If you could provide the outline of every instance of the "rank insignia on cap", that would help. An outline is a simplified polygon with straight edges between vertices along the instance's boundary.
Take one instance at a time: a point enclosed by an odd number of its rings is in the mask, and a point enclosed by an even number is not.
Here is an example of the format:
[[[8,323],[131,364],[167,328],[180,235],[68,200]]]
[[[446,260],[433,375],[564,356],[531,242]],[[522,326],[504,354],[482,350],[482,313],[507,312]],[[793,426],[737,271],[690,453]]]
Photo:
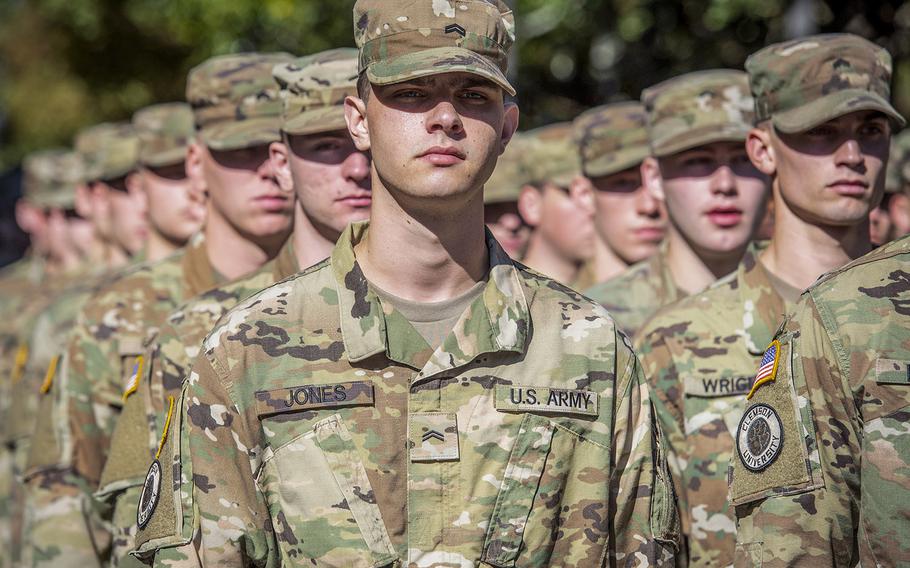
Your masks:
[[[156,458],[152,463],[148,471],[144,484],[137,510],[137,525],[140,530],[145,528],[151,518],[154,511],[157,505],[160,494],[162,475],[161,462]]]
[[[767,348],[762,358],[750,391],[747,396],[747,400],[751,399],[754,394],[760,386],[766,383],[775,381],[778,367],[781,346],[778,340],[774,340]]]
[[[761,472],[770,466],[781,452],[783,445],[783,428],[781,420],[777,413],[771,406],[764,404],[756,404],[746,411],[738,426],[736,437],[737,452],[741,461],[746,468],[753,472]]]

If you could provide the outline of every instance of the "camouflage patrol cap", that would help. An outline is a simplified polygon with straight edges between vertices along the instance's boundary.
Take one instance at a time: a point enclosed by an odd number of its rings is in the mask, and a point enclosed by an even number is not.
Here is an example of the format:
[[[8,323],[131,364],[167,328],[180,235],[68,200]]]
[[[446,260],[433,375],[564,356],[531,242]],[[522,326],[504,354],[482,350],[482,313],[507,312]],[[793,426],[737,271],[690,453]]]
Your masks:
[[[371,84],[384,85],[436,74],[451,72],[467,72],[487,78],[500,86],[511,95],[515,95],[515,91],[506,78],[508,53],[515,40],[514,16],[510,8],[500,0],[357,0],[354,9],[354,30],[356,43],[360,50],[359,72],[366,72]]]
[[[770,119],[778,130],[788,133],[801,132],[837,117],[859,110],[876,110],[885,114],[901,127],[906,123],[890,103],[891,56],[886,50],[854,34],[824,34],[770,45],[751,55],[745,63],[755,101],[757,123]]]
[[[754,109],[746,73],[730,69],[718,69],[689,73],[669,79],[643,91],[641,100],[646,109],[651,153],[656,157],[664,157],[689,149],[715,142],[730,141],[744,141],[753,124]]]
[[[563,187],[567,186],[575,176],[582,172],[578,150],[572,138],[572,124],[567,122],[548,125],[526,132],[522,145],[521,169],[522,173],[521,178],[524,184],[538,185],[547,182]]]
[[[139,140],[131,124],[127,122],[103,123],[78,132],[75,141],[75,150],[81,155],[85,168],[84,172],[86,181],[112,180],[125,175],[134,170],[137,166],[139,147]]]
[[[523,133],[516,132],[511,139],[504,152],[498,159],[496,167],[492,175],[484,187],[484,203],[490,204],[517,201],[523,185],[522,174],[522,163],[524,151],[522,147],[525,142]]]
[[[83,180],[83,165],[80,155],[73,151],[61,149],[55,149],[28,154],[23,161],[23,193],[27,201],[41,207],[49,207],[67,209],[74,208],[76,188]]]
[[[898,193],[904,191],[910,182],[910,130],[905,130],[892,137],[886,176],[885,193]]]
[[[301,135],[332,131],[346,128],[343,103],[347,96],[356,94],[358,51],[353,48],[338,48],[300,58],[274,66],[272,73],[281,90],[280,95],[283,101],[282,128],[288,134]]]
[[[639,165],[650,153],[647,129],[647,119],[644,107],[639,102],[623,102],[593,108],[579,115],[573,122],[574,138],[580,152],[582,171],[587,177],[596,177],[610,175]]]
[[[191,70],[187,79],[187,101],[192,106],[197,134],[203,143],[214,150],[230,150],[265,144],[279,140],[282,105],[279,96],[279,89],[272,76],[272,70],[275,65],[293,60],[288,53],[244,53],[212,57]]]
[[[132,123],[139,139],[139,161],[143,166],[157,167],[181,163],[185,158],[186,148],[194,133],[192,108],[186,103],[165,103],[147,107],[139,110],[133,116]]]

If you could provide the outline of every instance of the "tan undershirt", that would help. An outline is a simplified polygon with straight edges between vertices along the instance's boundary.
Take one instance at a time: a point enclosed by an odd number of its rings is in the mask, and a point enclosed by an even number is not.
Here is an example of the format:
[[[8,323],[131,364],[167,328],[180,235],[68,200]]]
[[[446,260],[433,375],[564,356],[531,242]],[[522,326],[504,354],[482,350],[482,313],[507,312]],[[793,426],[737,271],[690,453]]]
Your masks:
[[[397,297],[375,286],[371,285],[381,301],[390,303],[415,329],[425,340],[430,347],[434,349],[439,346],[452,330],[462,314],[477,297],[481,295],[486,284],[486,280],[481,280],[460,296],[440,302],[428,303],[416,302]]]
[[[762,262],[762,266],[775,292],[788,304],[795,304],[798,300],[803,291],[782,280],[774,274]]]

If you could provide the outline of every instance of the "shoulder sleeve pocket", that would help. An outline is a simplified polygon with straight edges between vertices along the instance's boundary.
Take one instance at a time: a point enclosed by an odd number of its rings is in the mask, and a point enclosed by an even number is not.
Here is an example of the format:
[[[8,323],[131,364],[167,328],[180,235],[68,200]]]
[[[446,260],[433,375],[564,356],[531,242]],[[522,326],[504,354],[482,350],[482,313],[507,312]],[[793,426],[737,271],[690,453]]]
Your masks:
[[[794,355],[797,351],[798,334],[788,333],[779,338],[779,361],[772,379],[756,387],[734,434],[735,450],[731,465],[730,499],[733,505],[740,505],[773,496],[797,494],[824,487],[816,436],[806,383],[799,357]]]

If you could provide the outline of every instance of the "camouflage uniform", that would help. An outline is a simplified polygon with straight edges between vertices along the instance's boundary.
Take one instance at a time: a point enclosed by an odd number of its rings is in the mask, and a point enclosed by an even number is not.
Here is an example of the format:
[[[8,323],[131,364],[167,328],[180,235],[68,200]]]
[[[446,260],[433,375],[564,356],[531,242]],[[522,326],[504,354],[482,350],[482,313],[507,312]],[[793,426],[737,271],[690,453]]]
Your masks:
[[[661,307],[672,304],[686,296],[685,292],[677,286],[666,263],[667,244],[665,240],[652,257],[631,266],[621,274],[606,282],[598,284],[587,290],[585,294],[605,307],[623,331],[634,335],[653,313]]]
[[[3,555],[13,564],[19,563],[25,500],[21,484],[17,481],[21,476],[29,446],[30,425],[36,410],[37,391],[41,379],[35,376],[40,373],[42,377],[48,361],[43,355],[32,334],[36,317],[61,291],[72,283],[75,274],[47,271],[44,258],[29,261],[30,272],[23,272],[18,278],[18,285],[24,288],[7,300],[9,311],[4,314],[2,328],[3,339],[2,360],[3,383],[2,446],[0,453],[3,468],[0,492],[0,505],[2,509]],[[37,207],[70,209],[74,207],[76,185],[81,181],[81,160],[72,152],[61,150],[50,150],[28,155],[23,162],[24,180],[24,198]]]
[[[743,416],[733,432],[737,452],[730,462],[730,496],[738,522],[734,564],[741,566],[867,566],[896,566],[910,563],[910,524],[906,513],[907,481],[902,473],[910,459],[906,448],[910,345],[910,328],[906,306],[910,297],[906,268],[910,259],[910,240],[901,239],[824,276],[803,295],[792,317],[782,323],[763,357],[750,390]],[[783,132],[798,132],[859,109],[881,111],[899,127],[905,122],[889,103],[891,62],[888,52],[865,40],[849,34],[831,34],[768,46],[747,60],[759,120],[769,120]]]
[[[488,243],[491,262],[489,284],[434,353],[397,311],[381,304],[362,275],[352,250],[367,228],[356,224],[340,241],[330,260],[257,294],[227,314],[207,339],[183,394],[183,414],[175,418],[160,459],[166,464],[179,460],[187,443],[193,460],[179,461],[177,489],[161,491],[157,508],[140,538],[140,552],[188,541],[194,525],[192,512],[198,508],[202,533],[199,545],[206,563],[276,562],[310,559],[336,565],[383,565],[397,561],[428,565],[438,562],[539,566],[601,566],[607,554],[625,563],[638,554],[658,564],[672,559],[675,522],[672,489],[651,421],[648,391],[634,355],[602,309],[552,281],[513,264],[491,238]],[[304,401],[307,392],[335,392],[321,404]],[[165,467],[162,488],[170,489],[173,468]],[[621,496],[613,506],[609,495]]]
[[[163,436],[161,453],[147,475],[140,508],[139,555],[148,558],[158,549],[191,541],[203,565],[279,564],[341,566],[461,565],[474,566],[592,566],[673,562],[675,527],[672,490],[652,420],[649,395],[635,355],[602,309],[559,284],[516,265],[488,235],[489,279],[438,349],[433,350],[400,312],[380,300],[360,269],[353,250],[369,229],[359,222],[344,233],[329,259],[263,291],[229,311],[205,341],[184,389],[178,411]],[[379,1],[354,5],[362,69],[372,81],[396,81],[385,72],[420,75],[455,70],[480,72],[500,84],[512,33],[511,13],[501,4],[467,1],[431,4]]]
[[[761,246],[752,244],[735,272],[721,279],[704,291],[661,309],[640,330],[636,343],[646,375],[654,386],[657,414],[670,449],[670,463],[677,486],[684,532],[688,541],[689,563],[698,566],[729,566],[732,562],[736,531],[732,512],[726,504],[726,472],[733,450],[733,433],[742,413],[743,397],[748,391],[755,369],[778,324],[791,307],[775,289],[773,282],[758,257]]]
[[[290,238],[279,254],[252,275],[208,291],[189,301],[171,314],[147,349],[148,370],[124,395],[124,409],[113,435],[110,453],[96,497],[114,502],[114,533],[113,560],[122,565],[131,561],[126,555],[135,547],[136,512],[144,479],[150,462],[154,459],[170,398],[179,398],[181,387],[205,337],[228,310],[251,295],[298,272],[299,268]],[[346,127],[343,111],[344,96],[356,94],[357,50],[345,47],[275,65],[272,73],[281,88],[280,95],[283,102],[282,129],[290,134],[303,135],[339,130]]]
[[[710,70],[691,73],[671,79],[647,89],[641,94],[648,116],[648,133],[652,157],[661,158],[689,149],[719,141],[743,141],[752,125],[754,114],[752,98],[749,93],[748,79],[745,73],[732,70]],[[626,333],[635,334],[645,321],[661,307],[677,301],[686,295],[676,284],[666,264],[668,246],[666,242],[653,257],[632,266],[624,273],[587,291],[587,295],[604,305]]]
[[[757,427],[741,425],[737,431],[740,456],[732,461],[731,497],[738,519],[737,566],[903,566],[910,563],[910,526],[906,505],[910,490],[906,473],[910,463],[908,447],[907,414],[910,409],[910,314],[906,307],[910,302],[910,272],[910,238],[906,237],[880,248],[821,279],[803,295],[792,318],[774,336],[780,345],[772,380],[756,387],[744,416],[766,414],[767,439],[758,436],[762,419],[754,420]],[[770,464],[751,461],[767,445],[775,458]]]

